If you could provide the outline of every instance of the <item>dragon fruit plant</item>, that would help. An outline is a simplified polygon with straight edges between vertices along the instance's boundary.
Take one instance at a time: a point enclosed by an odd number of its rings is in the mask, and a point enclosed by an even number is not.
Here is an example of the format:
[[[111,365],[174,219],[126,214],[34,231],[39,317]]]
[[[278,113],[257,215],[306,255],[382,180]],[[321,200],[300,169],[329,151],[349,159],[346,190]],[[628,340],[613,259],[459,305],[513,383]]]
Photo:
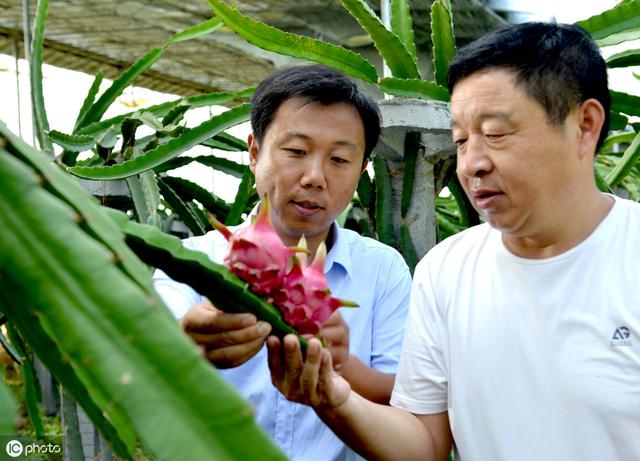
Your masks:
[[[323,271],[326,254],[326,247],[324,242],[320,245],[312,264],[307,265],[307,251],[306,240],[302,238],[298,247],[286,247],[271,224],[268,200],[264,199],[254,223],[233,233],[214,218],[211,219],[214,226],[230,243],[229,252],[224,260],[224,264],[230,271],[249,284],[251,291],[262,296],[269,302],[278,307],[286,323],[295,329],[302,335],[316,335],[324,323],[339,306],[357,307],[356,303],[332,297]]]

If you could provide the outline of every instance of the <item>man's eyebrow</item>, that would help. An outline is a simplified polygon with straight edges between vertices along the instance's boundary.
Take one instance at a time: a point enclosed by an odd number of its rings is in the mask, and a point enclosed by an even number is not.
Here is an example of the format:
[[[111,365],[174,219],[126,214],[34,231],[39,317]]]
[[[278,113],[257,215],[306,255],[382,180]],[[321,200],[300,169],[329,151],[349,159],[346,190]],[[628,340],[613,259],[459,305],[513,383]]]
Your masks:
[[[479,114],[478,118],[481,123],[487,120],[496,120],[510,123],[512,119],[511,115],[505,112],[501,111],[490,111]],[[459,128],[460,124],[456,120],[452,118],[451,121],[451,128]]]
[[[281,142],[285,142],[295,138],[299,138],[307,141],[311,141],[312,139],[310,136],[302,132],[295,131],[291,131],[284,134]],[[339,140],[334,142],[334,144],[351,148],[358,148],[357,144],[349,140]]]

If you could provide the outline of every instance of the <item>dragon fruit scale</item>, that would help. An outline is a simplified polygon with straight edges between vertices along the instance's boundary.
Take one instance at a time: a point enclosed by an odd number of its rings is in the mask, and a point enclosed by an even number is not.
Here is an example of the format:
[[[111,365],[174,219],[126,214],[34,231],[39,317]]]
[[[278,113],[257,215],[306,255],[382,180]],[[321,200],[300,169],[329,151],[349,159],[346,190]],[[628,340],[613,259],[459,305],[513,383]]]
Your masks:
[[[324,273],[324,264],[326,256],[326,245],[322,242],[312,264],[306,265],[306,257],[294,258],[294,264],[286,276],[283,287],[274,294],[274,303],[279,307],[283,314],[285,322],[298,330],[300,334],[307,334],[316,335],[326,321],[337,308],[343,306],[356,307],[358,304],[336,298],[331,296]],[[298,246],[307,247],[303,238]]]
[[[289,264],[290,257],[299,249],[286,247],[271,224],[268,200],[264,199],[254,223],[233,233],[217,220],[212,219],[212,224],[230,242],[230,249],[224,261],[225,266],[233,273],[243,280],[249,283],[252,290],[257,294],[270,297],[274,291],[282,286]]]

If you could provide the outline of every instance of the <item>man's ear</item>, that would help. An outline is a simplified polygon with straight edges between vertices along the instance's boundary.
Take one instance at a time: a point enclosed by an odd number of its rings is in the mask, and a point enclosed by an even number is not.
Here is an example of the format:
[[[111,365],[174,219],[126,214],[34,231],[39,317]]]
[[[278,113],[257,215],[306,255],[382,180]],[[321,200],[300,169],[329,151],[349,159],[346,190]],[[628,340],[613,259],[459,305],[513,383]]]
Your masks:
[[[368,159],[365,159],[362,166],[361,171],[361,175],[363,174],[366,169],[368,165]]]
[[[595,152],[601,129],[604,123],[605,117],[605,112],[603,107],[600,102],[592,98],[583,102],[578,109],[578,120],[580,132],[579,145],[579,154],[581,158],[588,157],[591,161]]]
[[[255,169],[259,153],[259,146],[257,141],[253,134],[249,134],[247,140],[249,156],[249,162],[250,169],[255,175]]]

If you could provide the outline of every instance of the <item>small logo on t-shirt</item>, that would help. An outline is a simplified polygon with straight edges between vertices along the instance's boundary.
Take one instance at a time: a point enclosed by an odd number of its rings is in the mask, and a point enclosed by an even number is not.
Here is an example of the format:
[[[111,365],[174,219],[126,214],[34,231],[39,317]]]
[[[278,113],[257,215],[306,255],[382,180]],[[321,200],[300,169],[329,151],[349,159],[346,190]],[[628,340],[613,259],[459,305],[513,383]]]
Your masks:
[[[626,326],[621,326],[616,329],[611,340],[611,346],[631,346],[630,331]]]

